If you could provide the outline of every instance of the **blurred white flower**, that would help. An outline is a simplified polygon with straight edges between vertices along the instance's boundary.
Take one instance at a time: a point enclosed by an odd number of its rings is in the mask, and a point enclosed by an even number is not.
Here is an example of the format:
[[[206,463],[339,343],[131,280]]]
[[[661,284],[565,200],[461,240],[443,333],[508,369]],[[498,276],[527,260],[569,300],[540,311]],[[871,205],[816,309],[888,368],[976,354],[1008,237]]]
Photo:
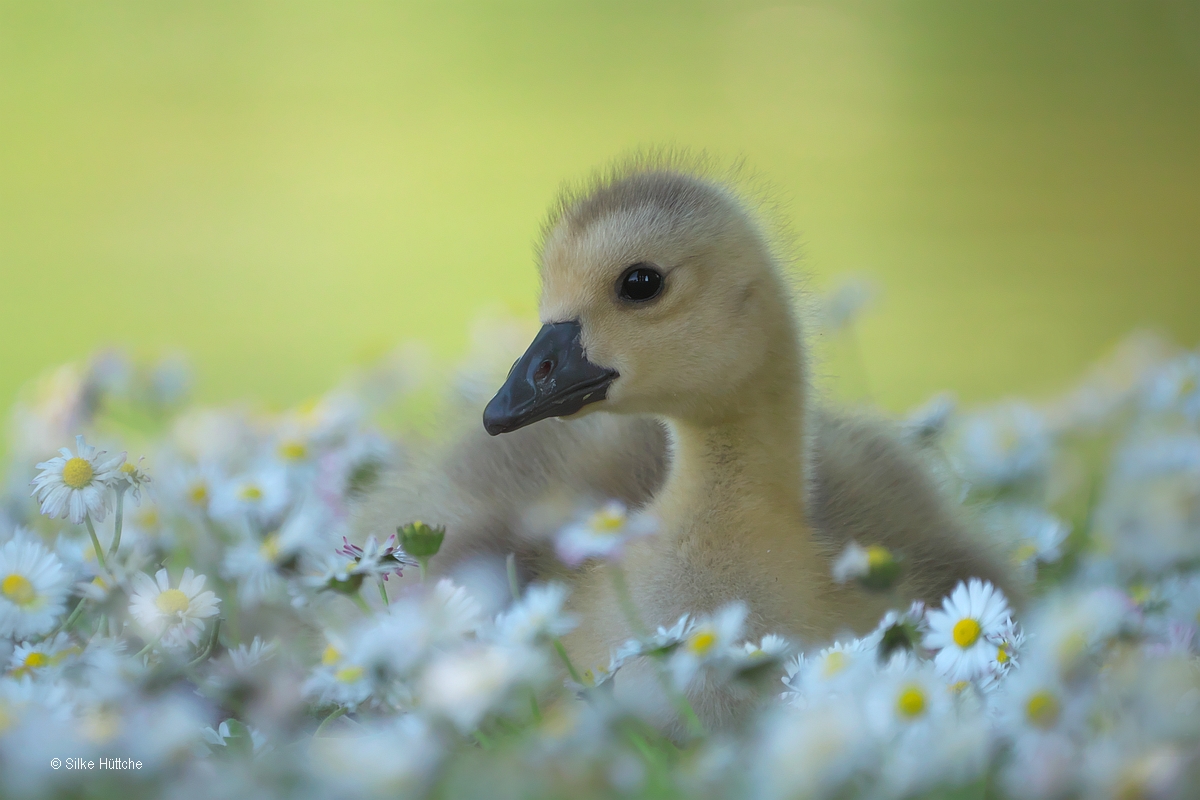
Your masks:
[[[528,647],[478,643],[436,656],[425,669],[420,684],[423,708],[449,720],[463,733],[471,732],[488,713],[500,707],[516,686],[538,686],[548,675],[548,662],[544,652]]]
[[[178,649],[189,643],[198,644],[205,624],[203,620],[217,615],[220,601],[213,592],[203,590],[206,580],[204,575],[195,575],[190,567],[184,570],[177,589],[171,587],[167,569],[160,569],[153,580],[143,572],[133,576],[134,593],[131,598],[129,610],[134,619],[154,636],[161,636],[161,641],[167,648]]]
[[[650,535],[657,531],[658,521],[643,513],[631,514],[625,505],[619,501],[613,500],[586,516],[564,527],[556,538],[556,548],[559,558],[568,566],[577,566],[592,558],[611,560],[619,559],[630,541]]]
[[[248,521],[261,530],[266,530],[278,523],[291,501],[286,471],[278,464],[271,464],[251,472],[226,479],[214,487],[209,512],[214,518],[229,523]]]
[[[218,747],[227,747],[231,741],[242,737],[240,730],[244,728],[245,732],[249,734],[251,750],[255,753],[260,753],[266,745],[266,737],[262,732],[254,728],[237,723],[238,733],[233,733],[231,729],[230,720],[225,720],[215,729],[210,726],[201,729],[201,735],[205,743]]]
[[[46,633],[53,628],[57,620],[64,612],[70,579],[57,556],[50,552],[39,542],[32,539],[28,534],[18,533],[17,537],[0,546],[0,635],[20,640]]]
[[[120,465],[114,478],[114,486],[128,490],[130,496],[133,500],[135,505],[140,506],[141,496],[141,489],[152,482],[151,478],[141,464],[145,460],[142,456],[136,464],[132,462],[126,461]]]
[[[308,749],[312,757],[304,759],[303,766],[311,775],[310,782],[316,786],[312,796],[331,797],[419,797],[439,766],[444,751],[438,732],[426,719],[413,714],[404,714],[395,719],[371,722],[363,727],[360,735],[349,737],[324,736],[313,741]]]
[[[924,639],[924,646],[937,651],[934,662],[939,672],[952,681],[972,680],[984,676],[996,652],[993,641],[1010,615],[1007,601],[1001,592],[988,582],[972,579],[966,583],[960,582],[949,596],[944,599],[941,608],[930,610],[927,615],[929,630]]]
[[[1059,560],[1062,554],[1061,547],[1070,532],[1070,526],[1053,514],[1035,505],[1026,503],[1002,502],[986,510],[983,515],[983,524],[1000,541],[1005,542],[1011,556],[1011,561],[1022,570],[1029,579],[1036,576],[1036,563],[1053,563]]]
[[[866,720],[875,734],[886,739],[904,732],[912,725],[929,725],[931,720],[939,720],[950,712],[952,708],[950,694],[945,682],[939,678],[929,663],[918,663],[905,655],[895,657],[891,668],[883,670],[867,691],[865,702]]]
[[[66,633],[60,633],[52,638],[35,643],[27,642],[17,645],[10,660],[9,673],[15,677],[29,676],[39,679],[45,678],[49,674],[56,673],[69,662],[71,658],[81,654],[82,649],[72,643]]]
[[[33,479],[33,495],[41,505],[41,513],[52,518],[56,517],[69,518],[72,523],[81,524],[88,515],[101,522],[112,504],[111,485],[120,476],[119,469],[125,460],[125,452],[104,461],[105,451],[97,452],[95,447],[87,445],[83,434],[76,438],[76,453],[67,448],[60,448],[60,456],[36,465],[41,472]]]
[[[1042,416],[1030,405],[1018,402],[1010,402],[972,413],[963,419],[955,441],[957,454],[967,481],[984,488],[1009,486],[1028,478],[1040,476],[1048,469],[1051,455],[1051,437]]]
[[[235,671],[245,673],[272,658],[278,649],[278,643],[274,641],[264,642],[261,637],[256,635],[249,646],[240,644],[228,651],[228,657]]]
[[[1200,356],[1196,353],[1187,353],[1168,363],[1148,381],[1143,400],[1145,409],[1156,414],[1175,410],[1191,421],[1200,420]]]
[[[814,655],[799,654],[785,665],[788,674],[782,681],[792,691],[785,696],[793,705],[804,706],[809,703],[844,694],[856,694],[874,674],[877,661],[876,646],[871,639],[862,638],[844,642],[837,642],[820,650]]]
[[[730,657],[733,649],[741,639],[748,610],[744,604],[737,602],[723,607],[710,616],[699,619],[681,643],[670,655],[668,665],[675,687],[679,690],[686,689],[702,668]]]
[[[495,627],[495,637],[497,641],[508,644],[532,644],[550,637],[559,637],[573,629],[577,623],[576,618],[563,610],[569,591],[563,584],[552,583],[543,585],[531,585],[526,589],[522,598],[497,617]]]
[[[759,800],[789,800],[793,798],[834,798],[857,771],[876,760],[876,744],[869,731],[856,698],[844,697],[824,698],[803,709],[780,707],[767,716],[750,752],[752,759],[749,778],[753,797]]]

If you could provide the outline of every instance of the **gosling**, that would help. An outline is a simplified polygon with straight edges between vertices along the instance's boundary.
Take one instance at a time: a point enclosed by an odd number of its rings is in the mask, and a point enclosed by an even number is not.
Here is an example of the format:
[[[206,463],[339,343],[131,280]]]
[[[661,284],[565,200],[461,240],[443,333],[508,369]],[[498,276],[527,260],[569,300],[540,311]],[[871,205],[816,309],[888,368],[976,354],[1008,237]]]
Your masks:
[[[547,226],[539,257],[542,286],[539,309],[543,327],[483,413],[485,430],[466,435],[433,470],[401,476],[394,491],[377,493],[362,514],[366,527],[384,532],[418,516],[448,526],[442,568],[482,554],[519,553],[525,579],[553,577],[573,582],[572,605],[583,622],[565,641],[575,664],[606,665],[611,650],[634,635],[601,562],[571,573],[555,563],[527,510],[571,500],[616,498],[657,518],[659,533],[633,544],[621,563],[630,592],[646,626],[668,626],[684,614],[704,614],[736,600],[747,606],[746,638],[776,632],[813,645],[844,632],[870,630],[887,608],[915,598],[935,603],[961,579],[981,577],[1014,594],[1011,572],[986,542],[971,535],[931,478],[920,455],[880,422],[827,412],[813,403],[801,328],[775,247],[751,207],[722,182],[671,167],[642,163],[603,178],[583,194],[563,198]],[[903,563],[902,579],[884,596],[832,578],[832,563],[849,542],[888,547]],[[745,718],[755,699],[724,689],[700,685],[689,698],[706,725],[723,728]],[[655,693],[645,671],[625,669],[615,679],[617,693]],[[671,709],[663,699],[646,712],[671,726]]]

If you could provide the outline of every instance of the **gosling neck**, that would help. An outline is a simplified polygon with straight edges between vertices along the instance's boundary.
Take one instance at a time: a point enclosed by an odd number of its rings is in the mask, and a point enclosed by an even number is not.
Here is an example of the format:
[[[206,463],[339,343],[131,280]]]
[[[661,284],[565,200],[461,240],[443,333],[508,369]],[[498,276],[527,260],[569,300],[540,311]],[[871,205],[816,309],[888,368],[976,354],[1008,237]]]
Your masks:
[[[660,504],[693,509],[715,506],[734,508],[757,505],[765,499],[776,509],[791,510],[799,523],[805,514],[802,486],[805,478],[805,397],[803,364],[798,341],[789,350],[768,361],[745,385],[754,389],[735,392],[736,402],[719,414],[693,418],[670,418],[666,420],[671,435],[672,465],[667,480],[659,496]]]

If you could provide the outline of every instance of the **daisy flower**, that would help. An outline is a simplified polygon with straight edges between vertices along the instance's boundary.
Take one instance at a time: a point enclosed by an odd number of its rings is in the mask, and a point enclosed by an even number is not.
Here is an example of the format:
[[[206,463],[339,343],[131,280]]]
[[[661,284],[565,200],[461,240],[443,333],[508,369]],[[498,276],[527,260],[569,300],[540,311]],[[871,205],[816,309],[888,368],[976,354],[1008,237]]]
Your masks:
[[[423,708],[452,722],[461,732],[466,733],[476,728],[486,715],[503,704],[517,686],[539,684],[548,674],[548,665],[544,652],[531,648],[476,643],[440,655],[429,664],[422,677],[420,685]]]
[[[269,465],[253,472],[236,476],[215,485],[208,510],[213,517],[227,523],[234,523],[246,520],[263,529],[269,529],[280,520],[291,502],[286,471],[277,465]]]
[[[559,558],[569,566],[575,567],[592,558],[611,560],[619,559],[628,541],[650,535],[657,530],[658,524],[653,518],[643,514],[630,514],[626,506],[619,501],[613,500],[584,518],[564,527],[557,536],[556,548]]]
[[[984,487],[999,487],[1012,485],[1030,477],[1044,474],[1049,465],[1052,451],[1050,434],[1043,416],[1030,405],[1018,402],[1011,402],[975,413],[964,420],[957,438],[957,452],[966,478],[970,483]]]
[[[0,636],[11,637],[18,640],[45,633],[52,629],[64,610],[71,578],[63,568],[60,560],[40,543],[20,534],[0,547]]]
[[[546,585],[535,585],[528,588],[522,598],[507,611],[496,618],[496,640],[510,644],[529,644],[546,638],[562,636],[574,628],[577,622],[574,616],[563,612],[568,590],[561,584],[554,583]]]
[[[1150,412],[1162,412],[1176,410],[1191,420],[1200,419],[1200,354],[1188,353],[1166,365],[1149,383],[1144,396],[1143,406]]]
[[[130,603],[130,612],[136,621],[162,640],[165,646],[174,649],[181,648],[188,643],[199,644],[204,619],[217,615],[219,601],[212,591],[202,591],[206,580],[205,575],[196,576],[191,568],[185,568],[177,589],[171,587],[167,569],[159,569],[154,579],[141,572],[132,578],[135,591]]]
[[[374,534],[361,546],[349,543],[347,538],[343,536],[343,546],[335,551],[338,555],[345,556],[357,564],[355,573],[388,580],[389,573],[402,576],[404,567],[414,565],[414,559],[407,555],[397,542],[397,534],[391,534],[381,546]]]
[[[696,627],[696,622],[688,614],[684,614],[671,628],[659,626],[654,634],[642,640],[634,639],[628,640],[615,651],[614,660],[621,662],[637,656],[646,656],[659,657],[671,654],[680,646]]]
[[[901,666],[885,670],[869,689],[865,707],[869,725],[877,735],[887,738],[904,731],[910,726],[936,719],[948,713],[951,708],[951,696],[945,685],[926,662],[918,664],[912,660],[901,657],[896,660]]]
[[[795,705],[805,705],[817,699],[855,693],[864,676],[873,676],[877,660],[875,644],[870,640],[863,638],[845,642],[837,642],[813,655],[799,654],[784,666],[788,674],[782,681],[791,690],[784,695]]]
[[[845,583],[851,580],[857,580],[866,590],[883,591],[892,587],[900,573],[900,565],[894,554],[885,547],[878,545],[863,547],[852,540],[832,566],[832,574],[836,583]]]
[[[998,674],[1005,674],[1009,670],[1018,666],[1026,636],[1019,627],[1010,617],[1002,624],[992,642],[995,647],[995,652],[991,662],[991,669]]]
[[[668,665],[676,687],[681,690],[687,687],[700,669],[730,656],[730,650],[741,637],[748,610],[743,603],[732,603],[722,608],[711,616],[700,620],[672,654]]]
[[[924,639],[925,647],[938,651],[934,661],[937,670],[951,681],[973,680],[984,675],[996,653],[995,639],[1001,632],[1003,625],[1011,614],[1004,595],[990,583],[972,578],[968,583],[960,582],[949,597],[945,598],[940,609],[931,610],[927,616],[929,630]]]
[[[60,449],[60,456],[36,465],[41,472],[30,482],[34,489],[32,494],[41,505],[41,513],[49,517],[69,518],[72,523],[81,524],[89,514],[98,521],[103,520],[111,502],[110,486],[118,477],[120,467],[125,460],[125,453],[103,461],[104,451],[97,452],[94,446],[87,445],[83,434],[76,437],[76,454],[68,448]]]
[[[143,456],[135,463],[127,461],[121,464],[116,473],[114,483],[118,490],[127,490],[135,505],[140,507],[141,493],[142,487],[151,483],[151,478],[142,466],[145,457]]]
[[[18,678],[28,675],[35,678],[62,665],[69,658],[80,655],[82,651],[80,647],[71,644],[67,634],[59,633],[55,637],[33,644],[26,642],[16,647],[10,660],[9,671],[12,676]]]

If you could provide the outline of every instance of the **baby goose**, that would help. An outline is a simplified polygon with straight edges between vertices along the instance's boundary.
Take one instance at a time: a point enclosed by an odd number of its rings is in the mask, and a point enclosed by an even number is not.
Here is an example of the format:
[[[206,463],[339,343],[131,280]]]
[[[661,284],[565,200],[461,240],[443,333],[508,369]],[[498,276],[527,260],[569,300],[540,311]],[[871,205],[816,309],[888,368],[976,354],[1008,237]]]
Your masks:
[[[609,178],[578,199],[565,200],[548,228],[541,254],[541,330],[483,413],[487,434],[507,434],[490,443],[473,435],[423,480],[410,481],[404,496],[377,499],[366,520],[382,529],[418,516],[447,524],[447,561],[472,552],[522,550],[532,572],[552,571],[542,549],[521,539],[522,510],[551,495],[615,497],[640,506],[659,520],[659,533],[633,544],[622,563],[630,594],[646,626],[669,625],[685,613],[705,613],[735,600],[747,604],[747,638],[778,632],[811,645],[844,630],[864,631],[902,597],[936,601],[960,579],[978,575],[1011,590],[1007,573],[984,544],[970,538],[947,507],[916,454],[876,423],[830,416],[811,404],[799,327],[771,243],[753,214],[733,192],[719,183],[669,168],[640,168]],[[633,635],[603,564],[574,573],[573,606],[584,622],[566,641],[577,664],[605,664],[611,649]],[[905,578],[887,599],[832,580],[831,563],[849,540],[890,547],[904,560]],[[744,714],[748,699],[707,687],[691,698],[702,720],[719,727]],[[648,689],[646,675],[623,669],[615,685]],[[529,426],[548,417],[572,417],[568,424]]]

